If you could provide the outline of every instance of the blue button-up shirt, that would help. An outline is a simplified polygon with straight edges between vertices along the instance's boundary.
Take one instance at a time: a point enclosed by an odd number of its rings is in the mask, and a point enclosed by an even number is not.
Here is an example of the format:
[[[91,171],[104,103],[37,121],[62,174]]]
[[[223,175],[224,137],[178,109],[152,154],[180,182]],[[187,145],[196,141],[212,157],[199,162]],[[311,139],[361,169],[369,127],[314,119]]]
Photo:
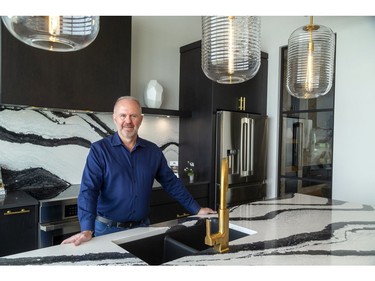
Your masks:
[[[179,178],[176,177],[173,172],[167,164],[166,158],[160,148],[155,144],[139,137],[134,148],[131,152],[124,146],[118,134],[117,132],[113,135],[102,139],[92,144],[83,173],[78,201],[78,214],[81,230],[94,230],[95,219],[97,215],[119,222],[136,221],[147,219],[149,213],[152,188],[155,179],[159,182],[166,191],[192,214],[198,213],[200,206],[184,186]]]

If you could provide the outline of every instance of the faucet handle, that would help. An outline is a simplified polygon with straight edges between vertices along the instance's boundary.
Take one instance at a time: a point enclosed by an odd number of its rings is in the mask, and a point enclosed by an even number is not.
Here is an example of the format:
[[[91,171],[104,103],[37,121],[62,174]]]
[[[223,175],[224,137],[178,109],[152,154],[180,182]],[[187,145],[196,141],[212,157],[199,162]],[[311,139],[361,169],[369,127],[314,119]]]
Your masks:
[[[206,221],[206,229],[205,244],[209,246],[213,246],[213,242],[211,234],[211,222],[210,218],[207,218]]]
[[[207,218],[206,221],[206,234],[207,236],[211,236],[211,222],[210,218]]]

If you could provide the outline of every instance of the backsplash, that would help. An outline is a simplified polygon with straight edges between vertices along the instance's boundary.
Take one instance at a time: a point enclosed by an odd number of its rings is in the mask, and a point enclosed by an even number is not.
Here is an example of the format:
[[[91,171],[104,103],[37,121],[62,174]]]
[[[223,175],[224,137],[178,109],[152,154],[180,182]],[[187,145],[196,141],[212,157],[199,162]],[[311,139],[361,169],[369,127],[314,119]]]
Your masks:
[[[107,136],[115,132],[115,126],[112,119],[112,112],[106,113],[59,111],[28,107],[10,106],[0,105],[0,166],[2,170],[4,184],[7,190],[41,187],[52,189],[57,186],[68,186],[80,183],[85,162],[91,143]],[[139,131],[139,136],[155,143],[163,150],[168,162],[178,160],[178,151],[179,119],[146,115]]]

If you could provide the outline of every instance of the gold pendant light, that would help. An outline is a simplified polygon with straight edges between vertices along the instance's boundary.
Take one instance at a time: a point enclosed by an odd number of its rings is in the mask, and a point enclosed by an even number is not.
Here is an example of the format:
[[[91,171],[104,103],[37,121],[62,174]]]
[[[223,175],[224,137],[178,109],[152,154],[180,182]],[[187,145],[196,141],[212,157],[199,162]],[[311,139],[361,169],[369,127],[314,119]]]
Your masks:
[[[260,26],[260,17],[240,16],[204,16],[202,19],[202,60],[201,58],[202,69],[206,76],[212,80],[222,84],[232,84],[244,82],[254,77],[259,69],[261,61]]]
[[[288,41],[287,79],[287,91],[293,96],[304,99],[316,98],[324,95],[328,93],[332,86],[333,81],[334,63],[335,36],[331,29],[322,25],[313,25],[313,17],[310,17],[310,24],[299,28],[292,33]]]
[[[12,35],[21,41],[33,47],[46,50],[58,52],[63,52],[76,51],[85,48],[94,41],[98,34],[99,30],[99,16],[2,16],[3,22]]]

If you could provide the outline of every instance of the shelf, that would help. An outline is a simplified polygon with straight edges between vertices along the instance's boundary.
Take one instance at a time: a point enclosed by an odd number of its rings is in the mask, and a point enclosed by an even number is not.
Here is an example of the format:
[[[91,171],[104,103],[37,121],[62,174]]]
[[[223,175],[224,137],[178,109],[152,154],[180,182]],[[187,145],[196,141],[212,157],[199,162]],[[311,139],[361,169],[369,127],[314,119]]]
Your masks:
[[[148,115],[166,116],[166,117],[170,116],[171,117],[191,117],[191,112],[175,110],[167,109],[152,108],[142,107],[142,110],[143,114]]]

